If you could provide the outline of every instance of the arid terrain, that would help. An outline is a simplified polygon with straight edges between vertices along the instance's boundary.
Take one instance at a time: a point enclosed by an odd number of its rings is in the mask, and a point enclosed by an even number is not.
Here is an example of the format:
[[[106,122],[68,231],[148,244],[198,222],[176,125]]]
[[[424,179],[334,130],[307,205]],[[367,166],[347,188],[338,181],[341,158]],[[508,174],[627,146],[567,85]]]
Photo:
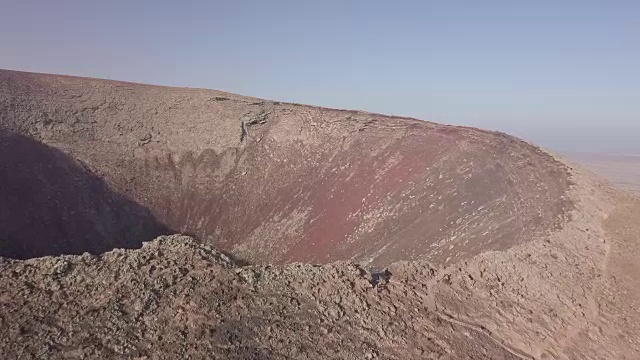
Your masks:
[[[0,70],[0,358],[33,359],[130,359],[320,359],[640,359],[640,220],[640,200],[560,157],[503,133],[362,112],[330,109],[251,98],[213,90],[162,87],[113,81]]]
[[[574,160],[595,173],[612,182],[615,186],[640,195],[640,155],[636,155],[591,153],[575,153],[573,154],[567,154],[567,157]]]

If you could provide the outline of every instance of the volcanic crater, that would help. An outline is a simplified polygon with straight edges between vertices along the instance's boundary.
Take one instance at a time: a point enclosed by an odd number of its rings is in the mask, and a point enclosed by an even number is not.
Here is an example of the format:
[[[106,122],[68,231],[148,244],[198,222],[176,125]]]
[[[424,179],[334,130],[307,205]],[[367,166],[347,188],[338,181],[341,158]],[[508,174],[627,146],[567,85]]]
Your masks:
[[[502,133],[358,111],[348,111],[263,100],[213,90],[174,88],[95,79],[0,70],[0,358],[50,359],[210,359],[636,359],[640,358],[640,264],[640,199],[616,188],[559,156]]]
[[[101,253],[116,248],[135,248],[161,234],[185,233],[249,263],[278,264],[294,262],[325,263],[346,259],[370,268],[382,268],[398,260],[427,260],[434,264],[454,263],[487,251],[503,250],[549,234],[566,221],[573,206],[566,194],[571,184],[568,168],[537,147],[501,133],[357,111],[336,110],[263,100],[212,90],[173,88],[112,81],[6,71],[0,71],[0,204],[0,256],[22,259],[61,254]]]

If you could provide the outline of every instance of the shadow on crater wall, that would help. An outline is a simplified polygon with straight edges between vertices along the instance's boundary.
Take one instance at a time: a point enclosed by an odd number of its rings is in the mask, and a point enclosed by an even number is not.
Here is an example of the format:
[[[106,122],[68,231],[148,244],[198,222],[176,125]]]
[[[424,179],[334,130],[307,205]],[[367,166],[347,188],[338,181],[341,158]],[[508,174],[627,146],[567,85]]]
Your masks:
[[[169,233],[168,229],[157,221],[146,208],[111,190],[106,183],[75,160],[61,151],[43,144],[31,138],[0,129],[0,256],[21,259],[51,255],[92,253],[97,254],[117,248],[139,248],[142,243],[160,235]]]

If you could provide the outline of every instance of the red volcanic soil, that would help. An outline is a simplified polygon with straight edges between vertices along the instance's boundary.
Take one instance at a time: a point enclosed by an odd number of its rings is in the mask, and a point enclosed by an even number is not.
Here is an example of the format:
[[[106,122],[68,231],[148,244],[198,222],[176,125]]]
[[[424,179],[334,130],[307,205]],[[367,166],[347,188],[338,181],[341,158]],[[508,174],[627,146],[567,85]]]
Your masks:
[[[0,157],[3,172],[1,196],[23,206],[3,208],[0,235],[5,241],[5,256],[21,258],[63,253],[100,252],[115,246],[134,247],[160,233],[182,232],[253,263],[356,261],[368,266],[381,267],[395,261],[424,259],[437,263],[457,262],[488,250],[503,250],[545,234],[559,226],[573,205],[564,196],[570,185],[566,168],[536,147],[500,133],[354,111],[343,111],[259,100],[211,90],[169,88],[103,80],[0,71],[0,123],[4,156]],[[27,152],[29,156],[10,156]]]

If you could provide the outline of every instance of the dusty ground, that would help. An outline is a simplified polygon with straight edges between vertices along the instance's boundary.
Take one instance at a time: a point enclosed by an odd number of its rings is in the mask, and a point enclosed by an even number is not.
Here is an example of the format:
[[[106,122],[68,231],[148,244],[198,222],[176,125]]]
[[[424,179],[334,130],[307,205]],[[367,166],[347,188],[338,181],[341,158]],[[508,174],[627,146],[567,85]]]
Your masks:
[[[262,101],[209,90],[177,89],[107,81],[0,71],[0,252],[17,260],[0,257],[0,358],[73,358],[376,359],[640,359],[640,268],[635,260],[640,256],[640,200],[614,188],[574,164],[524,142],[502,134],[358,112],[349,112]],[[174,231],[194,234],[198,241],[182,236],[163,236],[136,250],[101,251],[113,247],[138,247],[153,236]],[[213,249],[225,250],[239,262]],[[386,267],[384,274],[368,272]]]

